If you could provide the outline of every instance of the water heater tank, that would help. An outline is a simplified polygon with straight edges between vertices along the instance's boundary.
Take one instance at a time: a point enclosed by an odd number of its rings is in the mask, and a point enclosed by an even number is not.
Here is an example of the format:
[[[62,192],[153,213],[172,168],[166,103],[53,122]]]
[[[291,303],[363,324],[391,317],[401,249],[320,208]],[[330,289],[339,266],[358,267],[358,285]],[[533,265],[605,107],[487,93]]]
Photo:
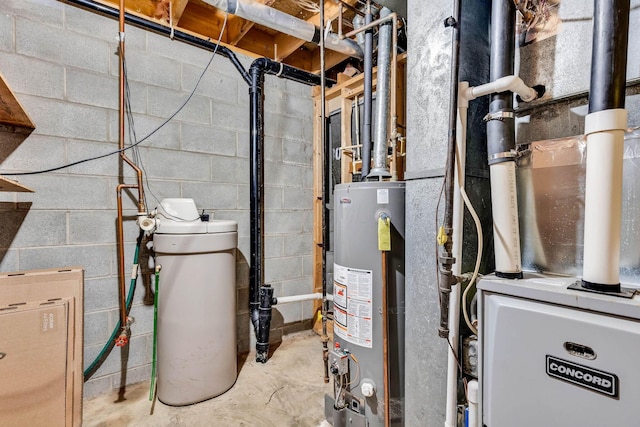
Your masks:
[[[404,374],[404,282],[405,184],[401,182],[362,182],[341,184],[335,187],[334,200],[335,225],[334,230],[334,338],[338,346],[356,357],[357,367],[352,359],[350,394],[341,411],[353,421],[366,417],[366,425],[372,427],[384,425],[385,414],[383,354],[382,283],[382,253],[378,247],[379,217],[384,216],[390,218],[391,230],[391,250],[386,254],[388,331],[390,392],[390,413],[393,426],[401,422]]]

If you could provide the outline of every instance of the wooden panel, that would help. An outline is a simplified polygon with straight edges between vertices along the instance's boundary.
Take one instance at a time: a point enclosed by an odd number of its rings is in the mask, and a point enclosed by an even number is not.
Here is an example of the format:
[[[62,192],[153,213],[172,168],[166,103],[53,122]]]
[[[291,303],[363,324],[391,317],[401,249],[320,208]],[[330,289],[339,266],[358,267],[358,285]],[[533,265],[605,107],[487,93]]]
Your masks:
[[[0,192],[30,192],[32,193],[36,191],[24,185],[0,175]]]
[[[0,123],[15,126],[26,127],[24,128],[35,129],[32,121],[25,111],[13,92],[5,81],[4,77],[0,73]]]
[[[224,21],[225,14],[217,9],[207,6],[191,0],[187,5],[181,18],[179,28],[188,30],[210,39],[217,41],[220,36],[220,32]]]
[[[260,56],[265,56],[271,58],[274,56],[274,48],[273,37],[265,33],[260,31],[254,26],[237,44],[236,46],[251,51]]]

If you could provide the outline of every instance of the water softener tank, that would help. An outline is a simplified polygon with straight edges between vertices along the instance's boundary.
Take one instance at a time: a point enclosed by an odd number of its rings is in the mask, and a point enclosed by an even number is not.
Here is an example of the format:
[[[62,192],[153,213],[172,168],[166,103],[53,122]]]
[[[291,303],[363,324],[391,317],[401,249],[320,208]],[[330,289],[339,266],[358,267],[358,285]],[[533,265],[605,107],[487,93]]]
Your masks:
[[[237,238],[237,222],[224,220],[202,221],[192,199],[164,199],[158,211],[154,244],[157,264],[161,265],[158,299],[157,361],[158,373],[158,400],[169,405],[186,405],[202,401],[222,394],[235,383],[237,376],[236,317],[236,296],[235,273]]]
[[[384,426],[385,411],[390,410],[391,425],[402,425],[402,409],[404,394],[404,318],[405,314],[404,289],[405,183],[401,182],[360,182],[340,184],[335,187],[334,198],[335,225],[334,230],[334,338],[337,346],[356,357],[349,361],[351,371],[347,394],[334,403],[333,415],[325,409],[326,417],[335,425],[349,425],[349,420],[373,427]],[[390,408],[385,408],[384,389],[382,295],[383,282],[382,253],[378,248],[379,220],[382,216],[390,220],[391,251],[386,253],[386,263],[389,369],[389,398]]]

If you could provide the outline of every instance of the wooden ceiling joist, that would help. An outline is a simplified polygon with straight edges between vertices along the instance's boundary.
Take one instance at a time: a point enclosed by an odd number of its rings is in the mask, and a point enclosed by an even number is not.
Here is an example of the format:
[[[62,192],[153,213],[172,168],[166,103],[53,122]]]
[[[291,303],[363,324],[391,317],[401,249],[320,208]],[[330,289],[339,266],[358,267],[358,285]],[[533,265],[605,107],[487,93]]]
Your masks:
[[[319,50],[316,45],[256,24],[234,15],[229,15],[222,40],[225,45],[239,52],[255,56],[265,56],[314,73],[319,73]],[[215,40],[219,38],[225,18],[225,13],[202,0],[125,0],[127,12],[205,39]],[[318,27],[321,25],[319,14],[307,11],[295,0],[255,0],[261,3],[302,19]],[[325,0],[325,21],[334,21],[334,26],[340,12],[340,5],[334,0]],[[348,57],[327,49],[326,54],[326,68],[329,69]],[[120,0],[97,0],[98,2],[117,8]],[[351,5],[356,5],[359,0],[342,0]],[[345,8],[342,12],[347,12],[347,16],[354,13]]]
[[[277,54],[276,61],[283,61],[295,52],[305,44],[306,41],[281,33],[275,37],[274,42],[277,45],[276,50]],[[333,0],[325,0],[325,22],[333,21],[338,18],[340,10],[340,6]],[[306,21],[318,27],[321,26],[319,13],[314,15]],[[345,0],[345,3],[352,5],[356,4],[358,0]]]

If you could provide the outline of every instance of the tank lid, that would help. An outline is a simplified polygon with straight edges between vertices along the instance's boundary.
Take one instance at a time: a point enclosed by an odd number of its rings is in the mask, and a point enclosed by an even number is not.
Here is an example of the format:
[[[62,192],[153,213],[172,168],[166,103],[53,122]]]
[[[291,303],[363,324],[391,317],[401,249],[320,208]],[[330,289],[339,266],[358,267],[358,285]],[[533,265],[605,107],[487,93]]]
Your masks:
[[[237,221],[225,220],[202,221],[194,203],[193,199],[183,198],[169,198],[163,199],[158,207],[156,231],[157,234],[201,234],[214,233],[233,232],[237,231]]]

